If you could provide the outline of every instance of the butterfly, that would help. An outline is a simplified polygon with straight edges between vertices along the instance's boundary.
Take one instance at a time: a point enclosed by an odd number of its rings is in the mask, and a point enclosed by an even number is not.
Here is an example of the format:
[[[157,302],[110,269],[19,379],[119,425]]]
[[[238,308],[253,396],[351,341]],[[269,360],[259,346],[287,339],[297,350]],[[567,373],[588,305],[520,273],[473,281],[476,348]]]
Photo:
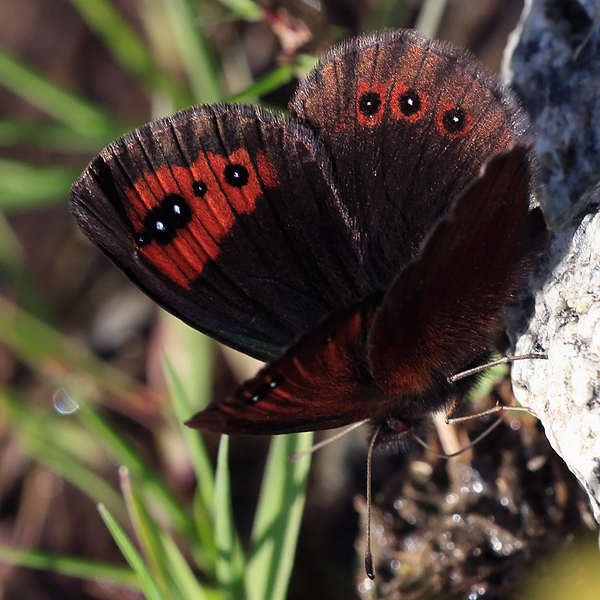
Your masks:
[[[490,360],[490,341],[503,311],[514,299],[535,262],[545,227],[541,211],[534,206],[535,185],[531,154],[533,140],[528,121],[514,96],[469,53],[445,43],[427,40],[415,31],[403,30],[354,39],[330,50],[300,84],[289,106],[289,118],[254,106],[220,104],[190,108],[137,129],[105,148],[90,164],[71,190],[71,209],[80,228],[129,278],[166,310],[219,341],[268,363],[255,377],[226,398],[214,402],[187,422],[190,426],[228,434],[277,434],[335,428],[370,418],[378,426],[381,441],[405,438],[433,413],[464,397],[471,385],[466,379],[450,384],[447,377]]]

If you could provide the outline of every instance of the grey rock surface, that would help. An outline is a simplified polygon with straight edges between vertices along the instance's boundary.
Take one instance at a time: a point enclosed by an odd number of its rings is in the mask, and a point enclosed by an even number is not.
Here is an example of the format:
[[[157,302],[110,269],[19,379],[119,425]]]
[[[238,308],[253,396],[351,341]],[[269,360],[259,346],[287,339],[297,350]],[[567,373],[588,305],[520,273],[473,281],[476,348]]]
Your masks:
[[[518,42],[513,47],[508,74],[516,91],[533,122],[538,140],[537,146],[540,163],[540,178],[545,188],[544,210],[547,220],[553,222],[571,205],[575,203],[600,180],[600,58],[599,27],[584,5],[598,3],[573,0],[527,0],[518,32]]]
[[[541,421],[550,442],[588,492],[596,520],[600,522],[600,212],[600,46],[598,38],[599,3],[595,0],[527,0],[523,17],[513,40],[511,61],[506,60],[514,86],[531,117],[538,137],[539,177],[543,188],[540,200],[550,229],[550,240],[537,272],[530,280],[534,306],[514,317],[509,326],[515,342],[515,354],[545,351],[549,359],[514,362],[511,372],[515,396],[522,405],[530,407]]]

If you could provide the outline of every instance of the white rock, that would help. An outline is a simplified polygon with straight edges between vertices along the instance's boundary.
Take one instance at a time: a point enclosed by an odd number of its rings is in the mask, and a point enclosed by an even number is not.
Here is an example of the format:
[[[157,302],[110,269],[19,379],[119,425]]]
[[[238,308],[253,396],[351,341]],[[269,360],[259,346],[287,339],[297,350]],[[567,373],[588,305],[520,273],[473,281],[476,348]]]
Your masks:
[[[563,9],[566,4],[545,0],[527,0],[517,43],[511,39],[512,60],[509,69],[515,88],[531,116],[538,138],[542,191],[541,203],[552,233],[548,248],[531,282],[534,305],[528,312],[511,314],[509,328],[516,339],[515,354],[546,351],[549,359],[515,362],[511,371],[515,395],[520,403],[531,408],[540,419],[550,442],[588,492],[596,520],[600,522],[600,213],[600,46],[597,2],[572,1],[569,10]]]

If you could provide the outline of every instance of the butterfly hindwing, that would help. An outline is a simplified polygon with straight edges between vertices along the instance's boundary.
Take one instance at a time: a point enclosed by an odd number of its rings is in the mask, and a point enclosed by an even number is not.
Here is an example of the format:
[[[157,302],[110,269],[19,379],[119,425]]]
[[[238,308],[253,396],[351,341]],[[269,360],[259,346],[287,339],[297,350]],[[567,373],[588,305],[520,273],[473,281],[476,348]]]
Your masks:
[[[530,210],[531,172],[527,147],[517,146],[506,153],[495,157],[486,165],[482,174],[457,199],[447,217],[441,220],[424,244],[418,258],[399,275],[386,294],[374,319],[369,338],[369,358],[370,370],[381,389],[396,396],[422,393],[450,375],[466,369],[487,356],[490,334],[497,325],[497,318],[519,289],[540,247],[545,229],[543,218],[539,209]]]
[[[270,363],[229,397],[214,402],[186,423],[190,426],[230,434],[278,434],[334,428],[370,417],[377,411],[384,411],[386,407],[384,395],[369,375],[366,360],[366,346],[369,328],[381,296],[376,295],[330,317],[313,331],[288,349],[282,357]]]

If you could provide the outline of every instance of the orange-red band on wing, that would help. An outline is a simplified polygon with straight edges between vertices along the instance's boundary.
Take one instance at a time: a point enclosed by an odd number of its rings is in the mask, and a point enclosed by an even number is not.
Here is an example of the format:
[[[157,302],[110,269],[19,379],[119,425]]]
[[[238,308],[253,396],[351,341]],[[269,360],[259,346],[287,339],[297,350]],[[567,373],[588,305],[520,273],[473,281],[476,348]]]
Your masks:
[[[252,212],[264,189],[275,187],[278,182],[272,166],[265,152],[258,152],[252,159],[245,148],[240,148],[226,157],[208,152],[201,154],[189,168],[166,164],[141,178],[132,189],[125,191],[130,204],[126,208],[128,216],[133,227],[132,236],[141,255],[174,283],[189,289],[191,281],[201,274],[205,264],[218,256],[220,242],[227,234],[240,214],[248,214]],[[169,243],[161,244],[154,240],[146,244],[137,244],[146,227],[146,218],[169,195],[180,197],[189,205],[192,215],[191,220],[179,230]],[[224,170],[232,166],[247,172],[247,181],[236,185],[228,181]],[[199,183],[206,192],[201,194],[193,190]]]

